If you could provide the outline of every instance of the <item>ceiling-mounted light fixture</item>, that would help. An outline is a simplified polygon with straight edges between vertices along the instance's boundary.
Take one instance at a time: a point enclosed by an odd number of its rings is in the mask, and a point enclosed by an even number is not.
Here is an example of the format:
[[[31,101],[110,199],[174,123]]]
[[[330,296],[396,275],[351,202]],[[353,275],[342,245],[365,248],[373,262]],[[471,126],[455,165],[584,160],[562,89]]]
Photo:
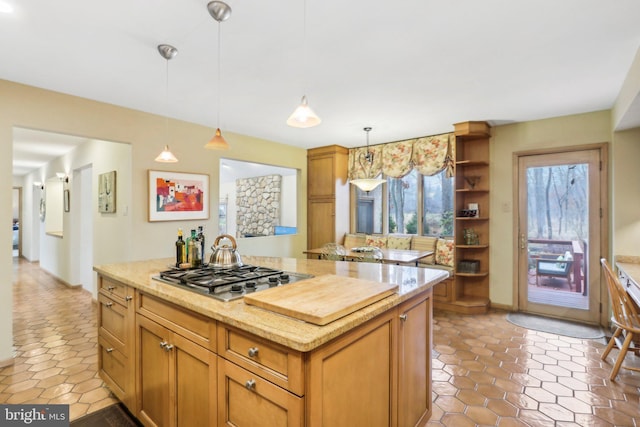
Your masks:
[[[301,128],[309,128],[320,124],[321,120],[308,105],[306,94],[301,97],[302,98],[301,102],[287,120],[287,124],[292,127]],[[303,3],[303,77],[304,80],[302,83],[306,85],[306,6],[306,0]]]
[[[217,128],[214,137],[203,147],[208,149],[223,150],[229,149],[229,145],[224,138],[221,133],[219,122],[220,122],[220,97],[221,87],[220,83],[221,67],[221,28],[220,23],[228,19],[231,15],[231,8],[225,3],[221,1],[212,1],[208,3],[207,8],[210,14],[218,23],[218,72],[217,79],[218,83],[217,92]]]
[[[372,175],[372,170],[374,155],[369,149],[369,133],[372,128],[370,127],[366,127],[363,129],[366,133],[366,153],[360,152],[360,156],[357,160],[365,173],[365,178],[351,180],[350,182],[361,190],[367,192],[367,193],[373,190],[379,185],[387,181],[373,176]]]
[[[175,47],[167,44],[161,44],[157,46],[159,54],[166,60],[166,81],[165,87],[166,101],[165,124],[165,137],[167,141],[169,140],[168,127],[169,101],[168,96],[169,91],[168,87],[169,83],[169,60],[173,59],[177,55],[178,51]],[[155,158],[155,162],[168,163],[173,163],[178,162],[178,160],[169,149],[168,144],[165,144],[163,151]]]

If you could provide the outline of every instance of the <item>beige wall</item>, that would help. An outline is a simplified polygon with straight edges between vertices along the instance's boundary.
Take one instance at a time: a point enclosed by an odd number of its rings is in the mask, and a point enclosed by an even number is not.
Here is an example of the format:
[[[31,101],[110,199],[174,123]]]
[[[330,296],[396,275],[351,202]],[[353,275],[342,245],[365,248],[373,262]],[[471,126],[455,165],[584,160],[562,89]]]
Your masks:
[[[509,125],[499,126],[492,129],[491,164],[491,232],[490,247],[491,261],[490,298],[492,303],[509,307],[513,306],[514,290],[514,268],[517,261],[514,243],[514,221],[517,204],[513,197],[514,192],[513,165],[513,153],[523,151],[566,146],[610,142],[612,138],[611,132],[610,111],[592,113],[568,116]]]
[[[101,254],[118,253],[123,243],[127,245],[128,259],[133,260],[172,256],[176,230],[179,225],[175,222],[147,222],[147,171],[151,169],[208,174],[210,178],[211,200],[211,219],[205,223],[211,242],[217,229],[217,212],[219,161],[221,155],[227,158],[258,162],[300,169],[298,188],[299,193],[297,224],[301,234],[251,240],[251,247],[238,246],[241,253],[260,253],[278,256],[300,256],[306,245],[306,150],[256,138],[225,132],[225,136],[232,148],[223,152],[205,150],[203,146],[213,134],[213,128],[173,120],[169,121],[170,144],[173,152],[181,161],[176,164],[163,165],[153,161],[166,141],[164,133],[165,121],[163,117],[0,80],[0,179],[3,194],[11,195],[12,177],[12,130],[14,126],[79,136],[100,140],[125,143],[131,145],[131,182],[118,182],[118,185],[128,185],[131,196],[127,214],[130,225],[123,235],[110,235],[107,241],[99,240],[99,232],[93,244],[101,249],[94,253],[94,264],[112,261],[100,259]],[[0,245],[0,311],[0,363],[12,358],[12,291],[11,244]],[[7,203],[0,207],[0,224],[8,224],[0,229],[0,241],[11,242],[11,233],[8,226],[12,218],[11,204]],[[117,215],[125,215],[124,210],[119,209]]]
[[[607,256],[627,255],[640,256],[640,128],[614,133],[614,143],[610,155],[612,164],[616,166],[611,171],[612,180],[611,203],[612,220],[611,253]]]

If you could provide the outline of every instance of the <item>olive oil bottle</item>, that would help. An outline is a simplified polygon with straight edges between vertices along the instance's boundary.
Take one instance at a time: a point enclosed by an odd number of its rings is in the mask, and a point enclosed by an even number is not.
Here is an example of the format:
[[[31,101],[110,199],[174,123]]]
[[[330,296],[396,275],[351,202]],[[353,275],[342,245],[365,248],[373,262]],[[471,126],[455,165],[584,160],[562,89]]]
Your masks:
[[[176,268],[180,268],[181,264],[186,263],[186,245],[183,239],[182,229],[180,227],[178,230],[178,238],[175,243],[176,249]]]

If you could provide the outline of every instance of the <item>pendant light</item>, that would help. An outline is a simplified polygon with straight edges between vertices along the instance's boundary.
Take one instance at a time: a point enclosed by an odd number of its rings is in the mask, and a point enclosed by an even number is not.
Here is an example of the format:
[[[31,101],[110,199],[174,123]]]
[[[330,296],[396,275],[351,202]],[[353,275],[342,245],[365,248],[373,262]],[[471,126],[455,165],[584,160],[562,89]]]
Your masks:
[[[301,102],[287,120],[287,125],[298,128],[309,128],[320,124],[321,120],[308,105],[306,94],[302,96]],[[303,68],[304,78],[306,81],[306,0],[303,3]]]
[[[372,175],[373,171],[372,171],[374,155],[369,149],[369,133],[372,128],[370,127],[366,127],[363,129],[366,133],[366,152],[364,155],[361,151],[358,160],[365,174],[365,178],[351,180],[350,182],[361,190],[368,193],[373,190],[379,185],[387,181],[386,180],[377,178]]]
[[[168,128],[168,124],[169,102],[168,97],[169,75],[169,60],[173,59],[177,54],[178,52],[176,48],[170,45],[164,44],[156,46],[160,54],[166,61],[166,83],[165,87],[166,91],[166,101],[165,124],[165,137],[167,141],[169,139]],[[155,158],[155,162],[168,163],[173,163],[178,162],[178,160],[169,149],[168,144],[165,144],[164,150]]]
[[[218,73],[217,77],[218,83],[217,104],[217,127],[214,137],[203,147],[207,149],[224,150],[231,148],[222,135],[219,125],[220,119],[220,97],[221,87],[220,83],[221,67],[221,37],[220,22],[227,20],[231,15],[231,8],[225,3],[221,1],[212,1],[208,3],[207,8],[210,14],[218,23]]]

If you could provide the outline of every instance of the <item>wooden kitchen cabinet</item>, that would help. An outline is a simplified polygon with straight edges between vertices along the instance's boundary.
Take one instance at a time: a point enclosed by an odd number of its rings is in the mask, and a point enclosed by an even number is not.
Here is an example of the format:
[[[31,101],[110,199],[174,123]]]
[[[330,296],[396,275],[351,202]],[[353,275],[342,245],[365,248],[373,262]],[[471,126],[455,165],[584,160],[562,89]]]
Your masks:
[[[432,344],[432,299],[421,296],[404,303],[398,307],[398,341],[399,357],[398,392],[398,426],[423,426],[430,417],[432,410],[431,354]]]
[[[137,418],[146,426],[176,426],[180,427],[201,426],[217,426],[216,355],[211,351],[199,345],[166,327],[139,314],[136,316],[138,369],[137,382]]]
[[[395,426],[392,396],[394,388],[395,373],[393,369],[396,355],[394,347],[394,330],[396,311],[392,310],[344,336],[310,353],[308,369],[307,427],[331,426],[336,427],[365,426],[370,427],[382,427]]]
[[[218,411],[218,425],[222,426],[249,427],[255,426],[266,427],[304,427],[304,399],[219,356],[218,369],[218,394],[219,398]]]
[[[99,277],[98,284],[98,357],[99,375],[112,391],[122,402],[131,407],[135,400],[134,381],[133,376],[128,374],[133,371],[134,350],[133,339],[135,332],[133,325],[134,309],[133,299],[134,295],[133,289],[126,286],[119,282]]]
[[[327,243],[340,241],[345,233],[349,231],[349,185],[347,179],[348,157],[348,149],[335,145],[308,150],[308,164],[307,168],[308,176],[308,195],[307,249],[317,248]]]

